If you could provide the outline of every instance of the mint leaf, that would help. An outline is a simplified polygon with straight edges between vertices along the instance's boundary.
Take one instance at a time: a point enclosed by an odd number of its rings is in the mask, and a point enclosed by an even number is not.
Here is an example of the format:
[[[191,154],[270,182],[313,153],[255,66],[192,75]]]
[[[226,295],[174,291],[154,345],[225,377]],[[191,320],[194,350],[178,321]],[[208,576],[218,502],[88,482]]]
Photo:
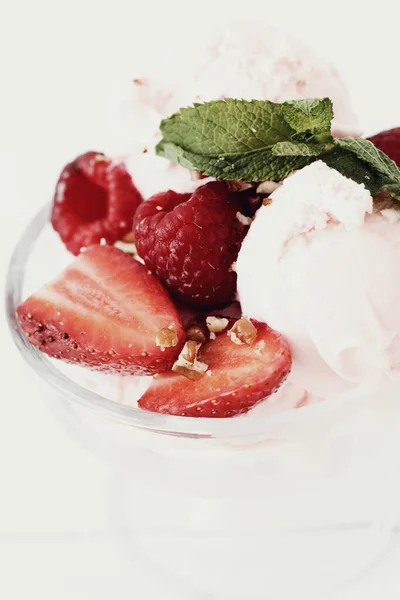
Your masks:
[[[272,152],[274,156],[320,156],[325,149],[325,145],[316,143],[286,142],[279,142],[272,147]]]
[[[324,140],[331,141],[329,121],[332,115],[332,106],[329,99],[290,102],[278,104],[268,101],[227,99],[209,102],[182,109],[171,117],[162,121],[160,126],[163,138],[156,148],[157,154],[190,169],[198,170],[208,176],[230,180],[242,179],[246,181],[280,180],[295,170],[307,165],[325,149]]]
[[[282,110],[285,120],[296,133],[300,133],[309,132],[314,134],[319,133],[326,133],[329,137],[331,133],[331,122],[333,118],[333,105],[329,98],[321,99],[308,99],[284,102],[282,105]]]
[[[185,150],[206,156],[217,157],[225,154],[238,155],[256,150],[263,150],[279,141],[290,140],[293,132],[283,117],[281,105],[269,101],[225,99],[227,100],[209,102],[182,109],[177,113],[162,121],[160,127],[165,142],[173,143]]]
[[[205,156],[187,151],[172,143],[166,143],[162,141],[157,147],[157,153],[162,156],[191,170],[197,170],[208,176],[230,181],[241,180],[248,182],[269,180],[278,181],[282,180],[295,170],[302,168],[311,162],[313,158],[301,156],[275,156],[270,148],[241,155],[228,155],[216,157]]]
[[[370,191],[371,195],[375,195],[381,190],[385,183],[386,179],[384,178],[366,163],[362,161],[355,155],[348,151],[337,148],[334,148],[333,150],[325,154],[320,157],[328,166],[335,169],[345,176],[355,181],[360,184],[364,184],[366,188]]]
[[[379,173],[391,180],[400,183],[400,170],[396,163],[385,154],[377,148],[374,145],[371,141],[360,138],[342,138],[335,141],[336,146],[351,152],[361,160],[369,165]]]
[[[169,118],[162,121],[160,126],[163,138],[156,148],[158,154],[189,169],[201,171],[204,175],[226,180],[242,180],[248,182],[271,180],[280,181],[292,172],[320,159],[346,176],[365,186],[374,196],[384,189],[400,201],[400,170],[395,163],[368,140],[347,138],[333,139],[331,133],[331,121],[333,117],[332,103],[329,98],[290,101],[278,104],[269,101],[229,99],[198,104],[181,110]]]

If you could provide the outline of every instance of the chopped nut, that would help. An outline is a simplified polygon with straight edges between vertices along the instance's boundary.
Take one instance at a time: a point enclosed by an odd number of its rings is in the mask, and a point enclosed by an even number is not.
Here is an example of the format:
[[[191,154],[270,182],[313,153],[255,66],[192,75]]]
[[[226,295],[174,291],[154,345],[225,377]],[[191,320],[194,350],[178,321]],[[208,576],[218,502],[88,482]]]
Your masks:
[[[194,340],[188,340],[185,344],[184,348],[182,349],[181,354],[180,356],[187,361],[193,364],[195,361],[197,357],[198,352],[201,346],[201,343],[193,341]]]
[[[254,187],[253,184],[240,180],[235,180],[237,181],[226,181],[227,186],[230,191],[235,192],[239,192],[247,190],[253,187]]]
[[[265,181],[261,183],[260,183],[256,189],[256,193],[261,194],[270,194],[276,190],[281,184],[279,182],[269,181]]]
[[[229,268],[229,272],[236,272],[236,262],[233,262]]]
[[[238,220],[242,225],[247,226],[251,225],[251,224],[253,220],[251,217],[247,217],[241,213],[240,212],[236,212],[236,217]]]
[[[189,323],[189,324],[186,330],[186,335],[188,340],[192,340],[196,342],[203,343],[207,341],[208,337],[208,333],[207,329],[205,325],[199,321],[193,321]]]
[[[210,332],[210,340],[215,340],[216,338],[216,334],[214,332]]]
[[[119,249],[124,252],[133,256],[135,256],[139,253],[137,253],[137,249],[134,243],[132,242],[117,241],[114,245],[115,248]]]
[[[219,333],[223,331],[228,326],[229,322],[230,321],[226,318],[222,318],[213,316],[208,316],[206,320],[207,327],[209,331],[215,333]]]
[[[270,198],[264,198],[262,204],[265,206],[271,205],[272,203],[272,199]]]
[[[198,380],[204,375],[208,368],[208,365],[197,360],[197,354],[202,344],[192,340],[188,340],[180,354],[177,361],[173,364],[172,370],[178,374],[182,375],[191,380]]]
[[[187,362],[187,365],[181,364],[177,364],[177,362],[173,365],[172,370],[176,373],[185,377],[193,381],[199,380],[206,372],[209,366],[204,363],[198,361],[193,365]]]
[[[160,330],[155,339],[156,346],[159,346],[162,350],[171,347],[175,347],[178,343],[178,338],[175,327],[174,322],[166,328]]]
[[[133,83],[136,85],[140,86],[144,84],[144,81],[142,80],[143,79],[137,78],[133,80]]]
[[[190,172],[191,180],[193,181],[197,181],[205,178],[204,174],[202,172],[195,170],[191,170]]]
[[[251,345],[255,340],[257,336],[257,330],[253,324],[246,318],[242,318],[237,320],[233,326],[228,332],[228,336],[230,337],[233,342],[239,345],[245,343]]]

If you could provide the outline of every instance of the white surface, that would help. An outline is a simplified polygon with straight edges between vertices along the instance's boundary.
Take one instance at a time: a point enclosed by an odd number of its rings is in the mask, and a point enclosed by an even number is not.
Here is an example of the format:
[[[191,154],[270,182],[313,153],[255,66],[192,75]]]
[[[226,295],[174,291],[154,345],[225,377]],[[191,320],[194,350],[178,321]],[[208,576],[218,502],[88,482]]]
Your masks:
[[[111,4],[90,1],[26,0],[3,6],[0,22],[0,55],[5,67],[2,71],[0,105],[0,168],[2,188],[1,204],[0,269],[3,277],[11,246],[25,224],[41,204],[50,197],[59,170],[68,159],[89,148],[100,149],[112,146],[107,114],[111,82],[129,79],[136,58],[151,47],[157,33],[166,45],[171,36],[169,22],[178,29],[188,9],[188,2],[142,3],[115,1]],[[0,416],[0,597],[10,600],[33,598],[65,600],[153,599],[198,600],[169,585],[157,570],[149,568],[141,551],[133,558],[109,519],[109,490],[116,486],[115,475],[100,461],[72,442],[54,420],[32,386],[1,319],[1,371],[2,384]],[[276,23],[284,23],[293,33],[300,27],[306,28],[308,41],[325,49],[327,55],[336,57],[337,65],[354,85],[354,95],[361,122],[368,123],[371,131],[397,124],[398,100],[395,77],[398,46],[398,20],[392,12],[397,2],[380,1],[378,9],[360,2],[337,2],[330,9],[321,10],[321,2],[258,2],[247,0],[245,5],[251,17],[257,18],[257,7],[262,6],[266,18]],[[400,545],[399,540],[377,567],[351,588],[338,594],[338,600],[396,600],[400,592],[398,568]],[[197,16],[223,17],[229,6],[231,11],[243,10],[243,3],[204,0],[193,9]],[[155,531],[144,528],[137,535],[137,546],[150,548],[162,539],[167,545],[180,542],[167,531]],[[386,83],[388,92],[383,94],[382,83],[374,85],[374,80]]]

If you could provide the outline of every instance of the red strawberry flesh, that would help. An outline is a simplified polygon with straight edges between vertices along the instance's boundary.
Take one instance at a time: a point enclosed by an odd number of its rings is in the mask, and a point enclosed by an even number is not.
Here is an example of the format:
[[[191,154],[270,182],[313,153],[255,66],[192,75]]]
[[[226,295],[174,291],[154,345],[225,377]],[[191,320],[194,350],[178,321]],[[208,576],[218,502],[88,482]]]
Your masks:
[[[134,236],[137,249],[147,266],[155,272],[178,300],[200,309],[221,308],[232,302],[236,289],[236,274],[232,269],[232,264],[236,259],[247,228],[237,217],[242,204],[240,195],[229,191],[224,182],[212,182],[200,187],[192,194],[178,194],[171,191],[154,195],[139,207],[134,218]]]
[[[140,374],[154,374],[170,369],[184,344],[185,334],[179,314],[159,280],[141,264],[123,252],[110,246],[91,246],[76,259],[60,276],[27,299],[17,310],[17,319],[32,344],[52,357],[106,371]],[[156,337],[160,331],[167,328],[176,332],[176,346],[163,348],[156,345]]]
[[[182,416],[223,418],[245,413],[256,404],[277,390],[290,371],[291,365],[291,356],[289,346],[282,336],[263,323],[252,321],[257,330],[257,338],[252,345],[236,345],[225,332],[218,335],[215,340],[210,340],[202,346],[198,359],[208,365],[208,372],[195,382],[182,376],[171,372],[157,376],[139,401],[139,406],[145,410]]]
[[[122,163],[113,163],[101,153],[95,152],[88,152],[65,166],[56,187],[51,220],[53,226],[69,250],[75,255],[79,254],[81,248],[98,243],[103,238],[106,242],[111,244],[120,239],[131,230],[134,214],[142,199],[141,195],[135,187],[129,174]]]

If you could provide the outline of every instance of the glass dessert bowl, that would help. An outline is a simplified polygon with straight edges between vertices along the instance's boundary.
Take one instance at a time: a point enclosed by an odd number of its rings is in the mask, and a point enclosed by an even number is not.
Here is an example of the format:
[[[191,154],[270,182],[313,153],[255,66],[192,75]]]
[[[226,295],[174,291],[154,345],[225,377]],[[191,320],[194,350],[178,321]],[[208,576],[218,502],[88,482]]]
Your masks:
[[[311,597],[345,584],[372,564],[388,545],[398,514],[400,490],[395,475],[398,470],[400,320],[392,307],[397,305],[397,204],[400,197],[400,168],[389,158],[400,133],[384,132],[377,148],[369,141],[341,136],[358,130],[336,73],[316,61],[294,43],[265,44],[260,30],[260,48],[252,30],[250,46],[240,31],[239,42],[249,53],[235,58],[225,80],[214,74],[226,71],[225,50],[232,54],[238,43],[229,35],[198,57],[199,72],[183,94],[171,74],[135,80],[134,125],[138,146],[125,163],[91,151],[66,164],[58,182],[51,211],[46,206],[27,228],[13,255],[7,280],[7,312],[14,341],[43,384],[48,404],[62,426],[85,447],[110,461],[120,474],[119,484],[110,491],[110,517],[125,534],[146,521],[159,532],[170,526],[171,535],[184,541],[165,551],[159,543],[148,560],[177,587],[183,582],[192,597],[245,598],[293,597],[293,590]],[[209,317],[221,315],[215,310],[232,302],[237,291],[243,313],[229,331],[209,329],[201,343],[193,338],[175,300],[195,306],[197,312],[210,307]],[[139,261],[111,247],[133,234]],[[311,88],[318,96],[335,90],[335,98],[308,98]],[[248,339],[233,328],[245,320]],[[184,351],[190,341],[197,347],[193,357]],[[241,100],[243,85],[251,97]],[[44,281],[53,282],[35,292]]]
[[[340,585],[357,575],[374,562],[389,542],[398,514],[399,489],[396,480],[398,448],[397,384],[369,384],[325,402],[274,414],[260,407],[243,416],[227,419],[203,419],[158,414],[139,409],[135,402],[141,390],[135,387],[137,397],[117,396],[121,380],[119,376],[91,373],[77,366],[65,370],[60,362],[51,360],[31,345],[15,320],[15,311],[25,294],[46,277],[59,270],[63,260],[59,251],[59,241],[48,223],[49,207],[44,207],[21,237],[11,261],[7,282],[7,313],[13,337],[23,357],[38,375],[50,408],[62,426],[84,446],[110,461],[122,472],[125,513],[120,514],[120,526],[128,529],[138,518],[137,499],[129,497],[131,483],[141,481],[152,496],[154,489],[175,490],[174,509],[160,506],[152,522],[161,528],[168,522],[176,535],[207,536],[207,560],[202,552],[210,578],[195,572],[187,579],[186,584],[205,593],[218,589],[221,597],[241,598],[246,591],[248,598],[263,598],[268,590],[291,593],[292,585],[311,594]],[[170,562],[158,557],[173,586],[181,577],[175,566],[184,557],[199,561],[199,547],[183,543],[172,550]],[[220,559],[220,552],[226,552],[226,565]],[[383,393],[386,397],[384,410],[381,400]],[[140,512],[140,522],[147,518]],[[237,561],[235,573],[230,570]]]

